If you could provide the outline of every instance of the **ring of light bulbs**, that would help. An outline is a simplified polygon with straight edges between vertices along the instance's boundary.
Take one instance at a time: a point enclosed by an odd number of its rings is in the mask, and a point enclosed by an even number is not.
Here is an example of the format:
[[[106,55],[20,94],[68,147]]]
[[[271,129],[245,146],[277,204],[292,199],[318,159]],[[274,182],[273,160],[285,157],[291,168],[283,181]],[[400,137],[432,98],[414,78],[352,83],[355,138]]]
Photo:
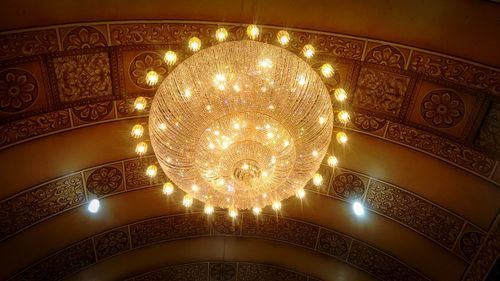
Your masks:
[[[341,106],[342,110],[336,110],[336,120],[345,126],[350,121],[350,115],[345,109],[345,102],[347,98],[347,94],[345,90],[341,88],[337,88],[332,91],[335,99]],[[142,124],[135,124],[131,130],[132,137],[139,140],[135,148],[136,155],[142,156],[146,154],[148,150],[148,143],[143,139],[146,130]],[[280,30],[276,35],[276,39],[280,46],[286,48],[289,44],[291,39],[289,33],[285,30]],[[327,80],[333,77],[335,73],[334,67],[328,63],[323,63],[319,69],[321,76]],[[156,86],[160,80],[160,77],[153,69],[146,74],[146,84],[152,87]],[[188,41],[188,48],[193,52],[199,51],[202,47],[202,42],[199,37],[193,36]],[[246,31],[247,35],[250,40],[258,40],[260,33],[260,28],[252,24],[247,27]],[[146,110],[148,101],[147,98],[139,96],[135,99],[134,104],[135,110],[140,112]],[[301,53],[306,60],[311,59],[315,54],[315,47],[311,44],[307,44],[302,47]],[[164,62],[169,66],[174,66],[177,62],[177,55],[173,50],[168,50],[164,56]],[[215,39],[219,42],[227,41],[229,33],[225,27],[219,27],[215,33]],[[347,144],[348,139],[347,134],[340,129],[335,135],[336,141],[341,145]],[[171,195],[175,190],[174,184],[169,181],[163,184],[162,189],[163,193],[167,196]],[[147,176],[152,178],[158,175],[158,167],[155,163],[147,167],[145,172]],[[323,183],[323,178],[321,174],[316,171],[311,180],[313,185],[320,187]],[[332,168],[336,167],[339,161],[335,155],[331,154],[327,154],[327,165]],[[193,203],[193,197],[187,193],[182,199],[182,203],[186,208],[190,208]],[[205,204],[204,211],[207,215],[211,215],[215,209],[213,205],[206,202]],[[300,200],[304,199],[306,192],[302,187],[296,190],[295,195]],[[276,212],[281,209],[282,205],[281,201],[274,201],[270,207]],[[238,209],[229,207],[228,210],[228,215],[233,218],[238,217]],[[262,206],[254,206],[252,209],[253,214],[257,216],[262,212]],[[160,129],[166,129],[166,124],[160,124]],[[319,123],[326,122],[320,116]],[[184,95],[191,95],[191,92],[185,92]]]

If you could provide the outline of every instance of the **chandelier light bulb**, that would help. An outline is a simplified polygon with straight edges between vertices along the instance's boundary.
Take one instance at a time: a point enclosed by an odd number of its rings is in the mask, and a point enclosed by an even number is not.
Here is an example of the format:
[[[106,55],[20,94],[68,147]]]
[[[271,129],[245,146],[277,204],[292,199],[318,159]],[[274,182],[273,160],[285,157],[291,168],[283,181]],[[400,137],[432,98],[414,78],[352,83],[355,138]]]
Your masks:
[[[177,56],[175,52],[170,50],[166,52],[164,56],[164,60],[167,65],[171,65],[170,66],[175,64],[177,60]]]
[[[136,154],[137,154],[140,156],[145,155],[148,149],[148,145],[144,142],[139,142],[136,146],[135,150]]]
[[[336,135],[336,140],[337,138],[338,143],[343,144],[344,144],[348,141],[348,137],[347,137],[346,133],[342,132],[338,132]]]
[[[334,156],[329,156],[327,160],[328,165],[333,168],[337,166],[338,162],[338,159]]]
[[[280,201],[276,201],[272,203],[272,209],[276,211],[279,211],[281,209],[282,205]]]
[[[253,207],[252,210],[253,214],[257,216],[261,213],[262,209],[258,207]]]
[[[143,135],[144,131],[144,127],[142,125],[138,124],[137,124],[135,125],[134,125],[131,131],[131,135],[135,138],[141,138]]]
[[[157,166],[155,165],[149,165],[146,170],[146,175],[152,178],[153,176],[154,178],[157,174]]]
[[[260,33],[260,32],[259,28],[255,25],[254,26],[253,24],[248,26],[246,31],[249,38],[253,40],[257,39]]]
[[[365,211],[363,206],[359,201],[355,201],[352,206],[354,212],[357,216],[361,216],[364,215]]]
[[[235,218],[238,216],[238,210],[234,208],[229,208],[228,213],[230,217],[234,219]]]
[[[284,30],[280,30],[277,35],[277,39],[280,44],[285,47],[288,46],[290,40],[290,36],[288,32]]]
[[[337,101],[342,102],[346,100],[347,99],[347,95],[346,91],[342,88],[338,88],[334,90],[334,95]]]
[[[346,123],[349,121],[350,117],[349,113],[346,111],[340,111],[338,114],[338,118],[341,122],[345,124]]]
[[[313,176],[313,183],[314,185],[319,187],[320,186],[321,186],[323,182],[323,178],[321,174],[317,173],[316,172]]]
[[[173,193],[174,189],[174,187],[172,183],[170,182],[166,182],[163,186],[163,190],[162,188],[163,194],[167,195],[171,195]]]
[[[154,86],[158,83],[159,79],[159,76],[155,71],[151,70],[147,72],[145,80],[146,80],[146,84],[149,86]]]
[[[191,207],[193,203],[193,199],[190,195],[186,194],[187,195],[184,195],[182,202],[183,206],[185,206],[187,208]]]
[[[164,123],[160,123],[158,126],[160,130],[166,130],[167,128],[166,124]]]
[[[327,117],[325,116],[321,116],[320,115],[319,120],[320,125],[322,125],[326,123],[327,119]]]
[[[201,40],[197,37],[191,37],[188,42],[188,46],[191,51],[195,52],[200,50],[201,48]]]
[[[296,197],[300,199],[303,199],[304,198],[306,193],[305,194],[305,190],[301,188],[302,189],[299,189],[296,193]]]
[[[142,97],[140,96],[136,98],[134,102],[134,108],[139,111],[141,111],[145,109],[147,105],[147,101],[145,97]]]
[[[208,204],[206,205],[205,205],[204,209],[204,213],[208,215],[210,215],[214,213],[214,207]]]
[[[220,27],[222,28],[217,29],[215,35],[217,41],[222,42],[226,40],[228,36],[228,32],[224,27]]]
[[[325,78],[331,78],[334,74],[334,70],[331,64],[326,63],[321,66],[320,70],[322,74]]]
[[[310,44],[305,44],[302,50],[302,54],[307,58],[312,58],[314,56],[315,52],[315,48]]]

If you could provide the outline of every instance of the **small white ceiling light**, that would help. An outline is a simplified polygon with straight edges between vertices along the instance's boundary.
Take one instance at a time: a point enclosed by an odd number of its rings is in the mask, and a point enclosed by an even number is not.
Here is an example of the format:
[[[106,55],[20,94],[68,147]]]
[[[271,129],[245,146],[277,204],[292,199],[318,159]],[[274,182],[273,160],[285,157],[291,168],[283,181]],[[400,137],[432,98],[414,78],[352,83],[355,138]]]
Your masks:
[[[87,208],[89,212],[93,213],[97,213],[100,207],[100,201],[98,199],[94,199],[90,201]]]
[[[365,211],[363,206],[360,202],[356,201],[357,202],[354,202],[352,207],[354,212],[357,216],[361,216],[364,215]]]

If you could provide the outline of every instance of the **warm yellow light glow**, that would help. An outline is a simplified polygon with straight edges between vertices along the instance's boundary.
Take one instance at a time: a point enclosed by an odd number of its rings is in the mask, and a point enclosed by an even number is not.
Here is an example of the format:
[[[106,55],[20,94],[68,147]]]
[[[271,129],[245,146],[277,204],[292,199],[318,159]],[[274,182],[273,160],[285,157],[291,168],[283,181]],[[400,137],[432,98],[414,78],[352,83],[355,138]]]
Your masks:
[[[146,175],[150,177],[155,177],[157,174],[157,166],[155,165],[149,165],[146,170]]]
[[[257,216],[261,213],[262,209],[258,207],[253,207],[252,210],[253,214]]]
[[[167,127],[165,123],[160,123],[159,125],[159,129],[162,130],[166,130]]]
[[[234,219],[235,218],[238,216],[238,210],[234,208],[229,208],[228,213],[230,217]]]
[[[136,145],[135,152],[140,156],[144,155],[147,151],[148,149],[148,145],[144,142],[140,142]]]
[[[215,35],[217,41],[222,42],[226,40],[228,36],[228,32],[224,27],[220,27],[222,28],[217,29]]]
[[[193,199],[190,195],[186,194],[187,195],[184,195],[182,202],[183,206],[185,206],[187,208],[191,207],[193,203]]]
[[[247,35],[250,39],[254,40],[258,37],[260,32],[259,28],[255,25],[254,26],[253,24],[248,26],[246,32],[247,30]]]
[[[321,174],[317,173],[313,175],[313,184],[316,186],[321,186],[323,182],[323,178]]]
[[[135,125],[134,125],[131,131],[131,135],[135,138],[141,138],[143,135],[144,131],[144,127],[142,125],[138,124],[137,124]]]
[[[208,205],[205,205],[204,209],[204,213],[208,215],[210,215],[214,213],[214,207],[210,205],[206,204]]]
[[[307,58],[312,58],[314,56],[315,52],[315,48],[310,44],[306,44],[303,48],[302,50],[302,54]]]
[[[142,97],[140,96],[136,98],[134,102],[134,108],[139,111],[141,111],[145,109],[147,105],[147,101],[145,97]]]
[[[175,52],[170,50],[165,53],[164,60],[167,65],[173,65],[175,64],[177,60],[177,56]]]
[[[338,88],[334,91],[334,95],[337,101],[342,102],[346,100],[347,99],[347,95],[346,91],[342,88]]]
[[[256,206],[263,208],[295,195],[298,189],[305,186],[323,160],[331,139],[334,118],[330,95],[321,76],[304,59],[281,47],[252,40],[222,42],[202,49],[183,62],[165,78],[155,95],[149,115],[149,130],[143,134],[149,135],[154,152],[167,177],[179,188],[196,199],[215,208],[233,208],[239,211],[244,209],[249,210]],[[160,124],[167,124],[164,130],[160,129]],[[224,86],[224,92],[219,92],[219,86]]]
[[[333,168],[334,167],[336,167],[338,163],[338,159],[334,156],[329,156],[327,160],[328,165]]]
[[[320,70],[322,74],[325,78],[329,78],[333,76],[334,74],[334,70],[331,64],[326,63],[321,66]]]
[[[151,70],[152,71],[147,72],[145,80],[146,80],[146,84],[149,86],[154,86],[158,83],[159,77],[159,76],[155,71]]]
[[[337,141],[341,144],[345,144],[348,140],[348,138],[346,134],[347,133],[342,132],[338,132],[336,135],[336,137]]]
[[[296,197],[300,199],[303,199],[305,197],[305,193],[306,194],[304,189],[299,189],[296,193]]]
[[[276,201],[272,203],[272,209],[276,211],[279,211],[281,209],[282,205],[280,201]]]
[[[338,119],[343,123],[347,123],[349,121],[350,117],[349,113],[345,111],[340,111],[338,114]]]
[[[172,183],[171,182],[167,182],[163,185],[162,192],[163,190],[163,194],[167,195],[171,195],[173,193],[174,189],[174,187]]]
[[[199,51],[201,48],[201,40],[197,37],[191,37],[189,40],[188,45],[189,49],[194,52]]]
[[[282,30],[278,32],[277,37],[278,41],[282,46],[286,46],[288,45],[290,40],[290,36],[288,32],[284,30]]]

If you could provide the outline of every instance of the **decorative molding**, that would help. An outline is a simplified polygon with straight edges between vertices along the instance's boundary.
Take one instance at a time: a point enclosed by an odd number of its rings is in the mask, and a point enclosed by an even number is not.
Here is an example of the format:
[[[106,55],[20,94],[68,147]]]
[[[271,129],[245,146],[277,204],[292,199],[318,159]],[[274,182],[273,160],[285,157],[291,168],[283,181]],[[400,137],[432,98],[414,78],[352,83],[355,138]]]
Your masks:
[[[210,230],[212,226],[203,213],[193,213],[189,214],[180,214],[150,219],[129,224],[130,233],[126,232],[127,226],[122,226],[77,243],[63,249],[54,254],[35,263],[7,280],[25,280],[34,276],[41,277],[56,276],[61,279],[95,264],[101,260],[110,256],[147,246],[173,240],[207,236],[218,237],[218,233],[211,234]],[[241,223],[242,232],[229,235],[231,236],[272,240],[301,247],[329,255],[363,270],[377,278],[384,280],[430,280],[419,272],[388,254],[365,243],[343,234],[305,222],[293,219],[265,214],[261,214],[258,221],[251,213],[243,212]],[[221,274],[221,267],[212,267],[215,272],[211,277]],[[132,247],[127,250],[127,238],[132,242]],[[352,247],[348,248],[343,240],[353,243]],[[246,274],[251,274],[251,268],[243,268]],[[323,229],[323,235],[318,237],[318,230]],[[319,244],[319,249],[315,250],[315,244]],[[231,220],[228,216],[224,216],[226,220]],[[257,279],[240,279],[244,280],[259,280]],[[370,261],[365,264],[365,258]],[[55,268],[58,272],[54,273]]]

